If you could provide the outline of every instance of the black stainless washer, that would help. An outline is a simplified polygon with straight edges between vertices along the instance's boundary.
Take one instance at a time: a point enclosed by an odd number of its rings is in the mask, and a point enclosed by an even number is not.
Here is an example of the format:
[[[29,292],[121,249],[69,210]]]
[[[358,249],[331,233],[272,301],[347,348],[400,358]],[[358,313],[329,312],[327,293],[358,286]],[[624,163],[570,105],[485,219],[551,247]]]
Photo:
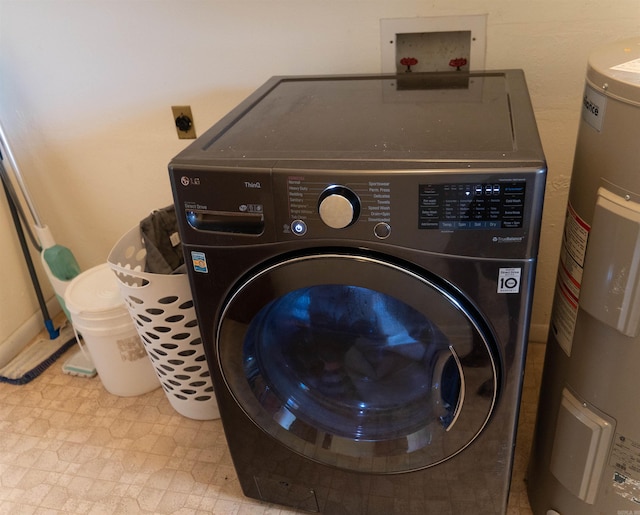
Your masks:
[[[246,495],[312,512],[343,515],[503,514],[506,510],[538,244],[546,168],[522,72],[521,71],[385,76],[281,77],[269,81],[171,162],[170,173],[191,285],[226,436],[242,489]]]

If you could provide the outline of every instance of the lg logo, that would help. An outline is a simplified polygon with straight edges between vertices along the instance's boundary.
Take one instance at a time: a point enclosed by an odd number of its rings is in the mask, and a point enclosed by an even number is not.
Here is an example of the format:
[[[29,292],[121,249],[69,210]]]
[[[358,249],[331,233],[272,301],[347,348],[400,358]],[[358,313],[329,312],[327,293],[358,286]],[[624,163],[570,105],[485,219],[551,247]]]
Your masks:
[[[195,178],[191,178],[186,176],[182,176],[180,180],[181,184],[186,187],[186,186],[193,185],[200,185],[200,178],[196,177]]]

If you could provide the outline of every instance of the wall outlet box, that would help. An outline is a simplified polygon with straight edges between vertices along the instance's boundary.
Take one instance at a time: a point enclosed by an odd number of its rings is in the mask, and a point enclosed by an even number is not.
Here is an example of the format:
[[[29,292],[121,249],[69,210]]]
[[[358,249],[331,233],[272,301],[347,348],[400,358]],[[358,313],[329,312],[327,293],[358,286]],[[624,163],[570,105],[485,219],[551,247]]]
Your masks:
[[[457,16],[387,19],[381,19],[381,65],[383,73],[431,72],[485,70],[486,38],[486,25],[487,15],[470,15],[466,16]]]
[[[177,134],[179,139],[196,139],[196,133],[190,106],[171,106],[172,113]]]

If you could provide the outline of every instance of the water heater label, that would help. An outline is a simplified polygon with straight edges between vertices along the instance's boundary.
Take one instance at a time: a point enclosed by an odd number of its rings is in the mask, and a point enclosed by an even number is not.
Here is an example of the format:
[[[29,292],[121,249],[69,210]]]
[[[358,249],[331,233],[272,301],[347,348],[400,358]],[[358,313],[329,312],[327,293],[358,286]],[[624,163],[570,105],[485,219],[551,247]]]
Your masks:
[[[583,120],[599,132],[601,131],[604,118],[607,101],[607,97],[604,95],[595,91],[594,89],[587,85],[585,88],[585,92],[583,97],[582,116]]]
[[[611,70],[618,71],[622,71],[630,73],[640,73],[640,59],[633,59],[635,60],[628,61],[624,63],[611,67]]]
[[[640,503],[640,442],[631,439],[621,434],[616,433],[611,452],[609,464],[614,470],[612,481],[613,491],[624,498],[639,505]]]
[[[578,310],[578,301],[582,279],[586,250],[590,227],[569,204],[567,210],[558,270],[555,295],[551,318],[551,327],[558,342],[567,355],[571,355],[571,348]]]

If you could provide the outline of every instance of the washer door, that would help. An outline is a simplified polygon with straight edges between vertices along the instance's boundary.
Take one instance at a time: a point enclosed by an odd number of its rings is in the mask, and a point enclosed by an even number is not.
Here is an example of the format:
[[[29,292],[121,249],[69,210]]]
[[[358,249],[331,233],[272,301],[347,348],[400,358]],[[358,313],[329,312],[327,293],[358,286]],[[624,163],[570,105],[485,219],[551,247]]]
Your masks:
[[[433,466],[459,453],[477,437],[490,417],[498,391],[496,342],[471,305],[442,281],[375,257],[336,253],[295,257],[262,269],[238,286],[224,308],[217,331],[217,354],[222,375],[235,400],[255,424],[294,451],[316,461],[346,469],[373,472],[401,472]]]

